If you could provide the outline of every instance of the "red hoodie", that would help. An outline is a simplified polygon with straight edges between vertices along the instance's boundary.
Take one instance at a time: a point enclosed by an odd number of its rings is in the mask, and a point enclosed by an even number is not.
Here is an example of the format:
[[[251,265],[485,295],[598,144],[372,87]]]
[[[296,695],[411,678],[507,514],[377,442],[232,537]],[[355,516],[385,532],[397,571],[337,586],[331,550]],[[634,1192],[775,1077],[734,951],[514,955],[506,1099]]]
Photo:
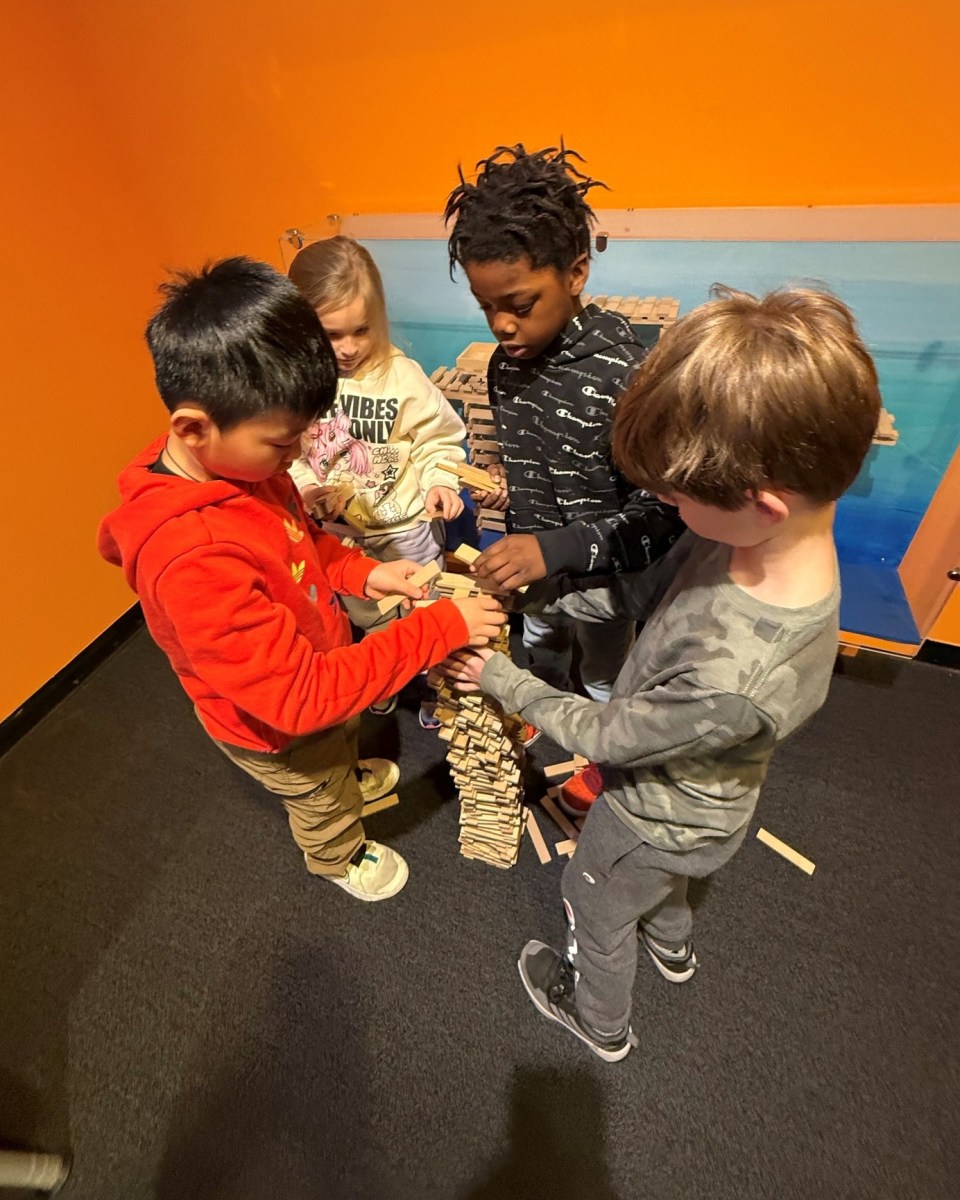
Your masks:
[[[230,744],[266,752],[279,752],[296,736],[339,724],[392,694],[422,670],[438,662],[468,639],[465,623],[453,603],[444,599],[352,644],[349,623],[338,602],[337,591],[362,597],[365,580],[377,564],[316,527],[307,519],[295,486],[286,473],[255,485],[217,480],[199,483],[149,470],[163,449],[161,437],[140,453],[118,478],[122,504],[102,520],[97,540],[101,555],[123,569],[129,585],[139,596],[149,630],[168,658],[212,737]]]

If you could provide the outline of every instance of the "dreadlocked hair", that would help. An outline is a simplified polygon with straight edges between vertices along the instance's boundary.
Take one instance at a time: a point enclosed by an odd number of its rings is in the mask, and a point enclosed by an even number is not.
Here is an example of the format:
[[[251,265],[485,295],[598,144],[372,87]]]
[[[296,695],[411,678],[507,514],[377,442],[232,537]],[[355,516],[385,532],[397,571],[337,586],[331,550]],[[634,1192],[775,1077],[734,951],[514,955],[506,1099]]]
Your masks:
[[[445,224],[455,221],[448,243],[451,278],[456,266],[471,262],[515,262],[526,256],[535,270],[550,267],[565,272],[580,255],[590,253],[590,227],[596,218],[585,197],[591,188],[608,186],[581,173],[570,160],[584,161],[580,154],[566,148],[561,141],[560,147],[549,147],[529,154],[521,143],[511,147],[502,146],[476,164],[478,172],[475,183],[468,182],[459,167],[460,184],[449,195],[444,212]]]

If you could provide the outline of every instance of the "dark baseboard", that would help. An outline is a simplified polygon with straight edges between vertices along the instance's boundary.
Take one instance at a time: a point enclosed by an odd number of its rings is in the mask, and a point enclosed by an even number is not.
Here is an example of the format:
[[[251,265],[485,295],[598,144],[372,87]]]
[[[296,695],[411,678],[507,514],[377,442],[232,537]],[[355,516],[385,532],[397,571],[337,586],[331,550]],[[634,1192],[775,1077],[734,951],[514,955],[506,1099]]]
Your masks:
[[[136,604],[125,613],[69,663],[0,724],[0,757],[4,754],[100,665],[115,650],[144,624],[140,605]]]
[[[960,669],[960,647],[944,643],[929,640],[924,642],[916,657],[917,661],[930,663],[936,665]]]

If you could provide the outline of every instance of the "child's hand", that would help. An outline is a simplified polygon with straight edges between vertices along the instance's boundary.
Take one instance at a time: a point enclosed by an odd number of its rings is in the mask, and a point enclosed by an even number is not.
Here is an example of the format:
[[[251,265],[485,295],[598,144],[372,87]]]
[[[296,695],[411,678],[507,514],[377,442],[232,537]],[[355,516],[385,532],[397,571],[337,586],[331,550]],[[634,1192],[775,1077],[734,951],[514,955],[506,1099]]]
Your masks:
[[[509,506],[509,500],[505,473],[499,464],[493,464],[486,469],[492,480],[499,484],[499,490],[495,492],[482,491],[477,489],[470,489],[469,494],[474,502],[482,507],[502,511],[506,510]]]
[[[460,691],[475,692],[479,690],[480,677],[485,664],[494,653],[491,649],[457,650],[434,668],[438,673],[452,681]]]
[[[467,627],[468,632],[467,645],[474,647],[485,646],[496,637],[507,618],[506,614],[495,597],[488,595],[455,599],[451,601],[458,609]]]
[[[537,538],[529,534],[511,534],[499,539],[476,559],[471,569],[486,586],[507,590],[514,590],[531,582],[544,578],[547,573],[545,561]]]
[[[412,599],[425,599],[428,590],[426,586],[416,586],[409,583],[409,577],[422,569],[422,565],[410,560],[402,559],[379,564],[372,570],[365,583],[364,592],[367,597],[374,600],[379,600],[389,595],[403,595]],[[405,601],[402,607],[407,610],[410,606],[409,601]]]
[[[438,485],[430,488],[425,497],[425,509],[429,517],[442,517],[446,520],[451,520],[460,515],[464,507],[462,499],[457,491],[448,487]]]
[[[312,513],[325,520],[336,520],[343,512],[350,495],[347,490],[337,486],[324,486],[311,484],[304,488],[301,493],[302,500],[308,512]]]

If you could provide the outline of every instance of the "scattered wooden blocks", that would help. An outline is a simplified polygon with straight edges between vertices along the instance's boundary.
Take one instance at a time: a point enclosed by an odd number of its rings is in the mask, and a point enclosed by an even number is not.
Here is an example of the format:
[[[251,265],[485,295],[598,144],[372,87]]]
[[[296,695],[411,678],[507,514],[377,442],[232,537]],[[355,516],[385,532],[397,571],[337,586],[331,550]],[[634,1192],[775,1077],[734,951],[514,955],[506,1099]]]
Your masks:
[[[761,827],[757,833],[757,839],[772,849],[808,875],[813,875],[815,868],[814,863]]]
[[[551,797],[556,794],[554,789],[548,789],[548,793],[541,798],[540,804],[569,840],[576,841],[579,835],[579,830],[559,808]]]
[[[523,811],[526,830],[533,844],[541,865],[551,861],[551,854],[533,813],[525,807]]]

